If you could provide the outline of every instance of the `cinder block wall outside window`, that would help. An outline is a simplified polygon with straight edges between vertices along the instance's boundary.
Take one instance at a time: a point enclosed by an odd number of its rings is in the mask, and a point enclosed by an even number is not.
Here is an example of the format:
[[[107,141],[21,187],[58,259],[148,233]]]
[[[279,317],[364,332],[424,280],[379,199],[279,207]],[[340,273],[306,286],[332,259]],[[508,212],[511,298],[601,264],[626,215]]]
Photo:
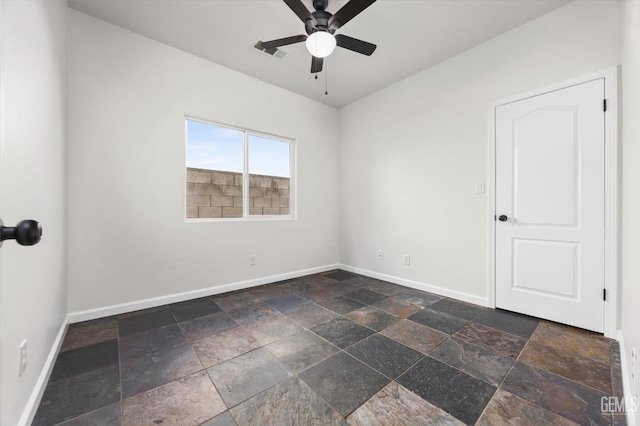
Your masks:
[[[187,218],[238,218],[242,217],[243,200],[242,195],[242,173],[193,168],[187,168]],[[260,175],[249,175],[249,215],[288,215],[290,194],[289,189],[290,178]]]

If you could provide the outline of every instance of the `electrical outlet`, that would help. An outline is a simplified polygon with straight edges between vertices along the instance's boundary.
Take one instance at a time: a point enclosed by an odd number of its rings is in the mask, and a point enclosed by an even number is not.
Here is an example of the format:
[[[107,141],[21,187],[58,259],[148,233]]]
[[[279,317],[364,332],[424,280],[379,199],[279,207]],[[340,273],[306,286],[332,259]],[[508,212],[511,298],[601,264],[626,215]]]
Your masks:
[[[382,250],[379,250],[377,253],[377,260],[382,261],[384,259],[384,255]]]
[[[251,263],[248,263],[252,266],[256,265],[256,255],[250,255],[249,258],[249,262]]]
[[[632,383],[635,384],[636,380],[636,348],[632,348],[631,353],[631,373]]]
[[[475,194],[484,194],[485,192],[485,183],[483,182],[476,184],[475,189]]]
[[[19,376],[22,376],[26,369],[27,365],[27,341],[23,340],[19,347]]]
[[[404,265],[410,265],[410,255],[406,254],[405,256],[404,254]]]

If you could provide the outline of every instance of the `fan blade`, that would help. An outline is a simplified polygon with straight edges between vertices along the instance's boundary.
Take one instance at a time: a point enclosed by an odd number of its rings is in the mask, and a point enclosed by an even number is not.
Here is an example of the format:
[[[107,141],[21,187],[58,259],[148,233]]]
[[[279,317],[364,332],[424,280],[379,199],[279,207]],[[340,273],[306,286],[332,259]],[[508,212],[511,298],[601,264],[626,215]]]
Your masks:
[[[322,71],[323,63],[323,58],[319,58],[315,57],[312,56],[311,74],[312,73],[317,73]]]
[[[346,4],[337,12],[330,18],[328,24],[330,29],[333,30],[340,28],[376,1],[377,0],[351,0]]]
[[[266,50],[275,48],[287,45],[298,43],[306,40],[308,36],[306,35],[297,35],[280,39],[263,42],[261,42],[261,46]]]
[[[359,53],[369,56],[374,52],[377,46],[374,44],[350,37],[345,35],[340,34],[335,36],[337,44],[337,46]]]
[[[301,0],[283,0],[289,7],[305,24],[307,20],[311,20],[315,26],[316,20],[311,13],[302,2]]]

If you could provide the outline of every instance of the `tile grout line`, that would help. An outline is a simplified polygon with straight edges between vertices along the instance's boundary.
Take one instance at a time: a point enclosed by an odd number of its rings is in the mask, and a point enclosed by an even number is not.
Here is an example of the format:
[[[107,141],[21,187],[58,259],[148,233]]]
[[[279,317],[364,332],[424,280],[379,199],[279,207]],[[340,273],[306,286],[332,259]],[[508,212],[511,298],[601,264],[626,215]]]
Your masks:
[[[319,398],[323,401],[334,411],[341,417],[346,421],[347,417],[342,415],[337,409],[326,400],[314,389],[305,382],[299,375],[334,356],[344,351],[323,337],[317,334],[310,329],[305,327],[304,330],[282,338],[274,341],[264,346],[270,354],[271,352],[267,346],[271,344],[303,332],[307,331],[313,335],[326,342],[338,350],[336,353],[306,368],[298,373],[293,372],[287,366],[283,364],[286,369],[294,375],[294,377],[304,384],[307,387]],[[282,363],[279,358],[272,354],[280,363]],[[323,324],[332,320],[329,320],[324,322],[317,325]],[[284,315],[283,312],[279,314]]]
[[[530,337],[525,344],[509,369],[498,386],[497,386],[495,391],[491,398],[486,405],[478,418],[475,423],[476,424],[478,423],[497,394],[501,390],[508,392],[503,387],[503,385],[509,375],[518,361],[520,357],[524,351],[530,340]],[[540,408],[545,409],[545,408],[533,403],[530,400],[529,402]],[[535,333],[535,328],[534,331]]]
[[[314,333],[311,329],[301,325],[303,330],[288,336],[284,336],[281,338],[267,344],[264,344],[257,339],[261,346],[258,348],[236,356],[228,360],[222,361],[225,362],[231,360],[263,348],[281,364],[288,372],[292,374],[292,378],[295,378],[301,382],[306,386],[319,398],[323,401],[342,418],[346,420],[346,417],[342,416],[338,410],[330,404],[319,394],[313,389],[293,371],[290,368],[283,364],[281,360],[273,354],[271,352],[267,346],[297,334],[307,331],[322,339],[332,346],[337,348],[339,350],[338,354],[342,350],[330,342]],[[228,407],[224,401],[227,410],[237,424],[237,421],[230,410],[235,407],[242,404],[251,399],[267,391],[284,382],[284,380],[246,399],[231,407]],[[260,302],[265,304],[275,311],[275,315],[272,316],[281,316],[291,321],[295,322],[296,321],[288,317],[285,313],[274,308],[267,304],[266,301],[280,297],[286,297],[286,295],[282,296],[277,296],[273,298],[261,300]],[[313,367],[330,358],[330,356],[307,368],[301,372],[301,373]],[[251,331],[247,329],[243,324],[239,324],[239,326],[252,335]],[[213,379],[208,375],[212,383]],[[214,386],[218,392],[218,390],[214,382]],[[223,362],[216,364],[215,365],[221,364]],[[294,294],[293,292],[288,294]],[[300,298],[306,300],[308,299]],[[325,322],[331,321],[329,320]]]
[[[295,373],[287,368],[299,380],[306,386],[332,409],[346,421],[349,416],[385,388],[390,383],[395,381],[382,373],[365,364],[361,361],[346,351],[349,347],[353,346],[358,343],[365,340],[374,335],[379,334],[379,332],[356,322],[346,317],[346,314],[350,313],[358,309],[353,310],[344,314],[339,313],[331,310],[320,305],[314,300],[312,301],[308,299],[302,298],[313,304],[336,314],[337,317],[320,323],[308,328],[305,325],[303,331],[307,331],[311,333],[315,336],[326,342],[332,346],[338,349],[338,352],[306,368],[299,373]],[[303,373],[327,360],[339,354],[339,353],[343,353],[352,358],[366,367],[371,369],[377,373],[390,380],[390,382],[377,392],[362,403],[346,416],[344,416],[332,405],[327,401],[317,392],[306,383],[303,379],[299,377],[299,374]],[[343,318],[347,320],[355,323],[369,329],[374,332],[374,333],[359,341],[342,349],[326,339],[310,329],[319,325],[324,324],[338,318]],[[363,303],[356,300],[347,297],[343,294],[341,296],[358,303]],[[363,308],[364,307],[373,305],[363,304]],[[263,346],[268,350],[267,345]],[[420,360],[424,358],[424,355],[423,355]],[[278,342],[276,341],[271,343]],[[398,342],[396,343],[403,344]]]
[[[210,419],[204,420],[206,422],[224,413],[225,412],[229,412],[229,414],[233,419],[233,417],[229,411],[229,407],[228,407],[215,383],[209,374],[208,369],[204,367],[202,360],[193,346],[193,342],[189,339],[187,337],[182,327],[180,327],[180,322],[178,322],[178,319],[172,309],[169,307],[175,320],[178,327],[185,340],[189,345],[199,361],[203,368],[203,370],[199,370],[190,374],[195,374],[201,371],[204,371],[221,401],[225,407],[225,411],[219,413],[215,416]],[[216,306],[221,309],[221,312],[227,313],[210,298],[207,299],[211,300]],[[178,378],[168,383],[171,383],[181,379],[182,378]],[[229,315],[229,316],[235,323],[235,320]],[[190,375],[189,374],[182,377],[186,377]]]
[[[397,379],[405,374],[412,368],[427,357],[430,355],[425,354],[404,344],[404,343],[398,341],[390,337],[386,336],[380,333],[385,329],[379,331],[371,329],[365,325],[356,322],[345,316],[348,314],[362,308],[359,308],[352,311],[348,312],[344,314],[338,314],[339,316],[363,326],[375,332],[371,335],[342,349],[338,348],[342,352],[348,355],[358,362],[359,362],[369,368],[370,368],[377,373],[390,380],[384,387],[371,396],[356,408],[350,415],[364,405],[370,400],[380,393],[383,390],[391,383],[396,383],[400,386],[403,386],[395,380]],[[397,376],[395,379],[390,377],[370,366],[364,363],[360,360],[347,351],[347,349],[374,336],[375,335],[379,335],[383,337],[388,338],[394,342],[400,344],[400,345],[416,352],[422,356],[418,360],[406,369],[405,368],[404,372]],[[405,320],[416,322],[406,318],[400,317],[393,314],[385,311],[381,309],[370,304],[365,303],[363,307],[373,307],[374,309],[379,310],[399,319],[400,320],[395,322],[399,322]],[[449,337],[441,342],[433,348],[428,352],[431,352],[444,343],[444,342],[452,337],[450,334]],[[415,323],[425,327],[429,329],[429,330],[433,330],[441,333],[440,331],[419,323]],[[348,299],[362,304],[363,302],[350,298],[345,295],[341,295]],[[411,303],[407,303],[405,304],[417,306],[421,308],[422,311],[425,307]],[[423,400],[425,399],[410,390],[407,390]],[[383,295],[386,296],[383,300],[393,298],[392,296]],[[432,402],[424,400],[440,409],[443,409],[432,403]],[[450,367],[454,368],[459,371],[463,372],[456,367],[450,366]],[[317,336],[318,336],[326,341],[323,337],[318,335],[313,332]],[[402,292],[393,295],[395,296],[402,293]],[[472,320],[464,319],[468,322]],[[304,370],[305,371],[310,368],[312,368],[312,366]],[[474,317],[474,318],[478,316],[481,312]],[[448,411],[447,414],[452,415]],[[397,301],[401,304],[402,302]],[[412,291],[411,289],[407,291]],[[344,418],[346,419],[348,417],[348,416]],[[475,379],[482,380],[477,378]],[[325,322],[329,322],[329,320]],[[318,365],[320,363],[314,365]],[[442,411],[446,412],[445,410]],[[380,294],[382,293],[377,293]],[[377,303],[379,302],[374,302]],[[436,303],[438,302],[433,302]]]
[[[345,417],[345,420],[352,414],[360,408],[386,388],[390,383],[396,383],[400,386],[403,386],[395,380],[397,379],[405,374],[412,368],[428,356],[428,355],[421,352],[408,346],[403,343],[382,334],[381,333],[382,330],[378,331],[369,328],[362,324],[360,324],[346,317],[346,315],[358,309],[353,310],[344,314],[338,314],[339,316],[363,326],[375,332],[374,333],[361,340],[350,345],[344,348],[345,349],[338,348],[340,352],[342,352],[349,356],[366,367],[371,369],[384,377],[390,381],[379,390],[368,398],[361,404]],[[380,336],[388,338],[396,343],[400,344],[402,346],[419,353],[421,355],[420,359],[407,368],[404,372],[397,376],[395,379],[388,376],[372,367],[371,367],[360,360],[347,351],[347,349],[357,344],[366,340],[375,335],[380,335]],[[325,339],[321,336],[309,329],[310,332],[331,344],[335,347],[332,343]],[[406,318],[399,317],[387,312],[388,314],[400,319],[397,322],[404,320],[409,320]],[[433,348],[430,352],[434,350],[448,339],[445,339]],[[424,399],[412,391],[407,389],[407,390],[415,395],[422,400]],[[372,305],[364,304],[364,306],[371,306],[383,312],[386,312]],[[425,401],[441,409],[443,409],[429,401]],[[362,302],[343,296],[358,303],[362,303]],[[322,362],[327,360],[326,359],[319,362],[313,365],[315,366]],[[303,371],[306,371],[314,366],[312,365]],[[430,330],[434,330],[427,326],[422,325]],[[391,298],[391,296],[387,296],[387,298]],[[330,319],[324,323],[331,321]],[[452,415],[448,411],[447,414]],[[335,354],[331,356],[338,355]],[[300,380],[304,382],[301,378]],[[328,359],[332,357],[326,358]],[[332,407],[334,410],[336,409]],[[442,411],[446,412],[445,410]]]
[[[203,368],[185,375],[142,391],[136,393],[124,399],[123,397],[122,375],[120,345],[120,336],[118,332],[119,359],[121,404],[122,422],[124,425],[124,400],[134,397],[141,394],[161,387],[180,380],[184,378],[202,371],[206,371],[197,353],[193,348],[192,343],[185,334],[169,304],[161,306],[167,306],[173,317],[176,322],[172,324],[167,324],[160,327],[156,327],[137,333],[133,333],[123,337],[140,335],[156,330],[176,325],[180,331],[184,339],[189,345],[191,349],[194,353],[200,364]],[[202,317],[197,317],[184,321],[189,321],[194,319],[201,318]],[[213,383],[215,389],[219,394],[218,390]],[[226,407],[226,403],[221,399]],[[119,328],[119,319],[118,321],[118,330]]]
[[[594,388],[594,387],[577,381],[562,375],[534,365],[528,363],[520,360],[520,359],[526,348],[529,345],[530,339],[528,339],[527,342],[521,351],[516,361],[533,368],[566,380],[580,386],[582,386],[606,395],[612,395],[612,393],[608,393],[600,389]],[[599,361],[592,360],[591,361],[597,362]],[[533,344],[537,344],[534,341]],[[575,355],[577,354],[573,354],[571,355]],[[580,357],[580,355],[576,356]]]
[[[581,384],[563,376],[554,373],[534,366],[519,360],[524,352],[530,341],[530,337],[527,342],[519,354],[509,371],[505,376],[497,390],[502,390],[511,394],[528,402],[536,407],[546,411],[549,411],[559,416],[564,419],[571,421],[572,420],[559,413],[550,410],[536,403],[525,398],[523,398],[516,394],[514,394],[503,388],[503,385],[507,378],[518,362],[530,367],[561,378],[571,382],[578,385],[584,386],[590,389],[595,390],[599,392],[606,393],[599,390],[586,385]],[[535,333],[535,329],[531,335],[531,336]]]

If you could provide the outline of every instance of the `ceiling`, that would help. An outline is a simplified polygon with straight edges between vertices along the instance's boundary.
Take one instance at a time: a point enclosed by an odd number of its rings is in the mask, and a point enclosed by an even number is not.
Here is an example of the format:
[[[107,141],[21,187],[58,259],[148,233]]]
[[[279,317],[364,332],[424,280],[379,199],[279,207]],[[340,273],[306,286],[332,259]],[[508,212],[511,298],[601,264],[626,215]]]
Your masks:
[[[325,61],[324,69],[316,81],[310,72],[311,58],[303,43],[282,47],[289,55],[283,62],[268,56],[251,47],[255,41],[276,39],[304,33],[304,25],[283,1],[277,0],[69,0],[69,5],[77,10],[264,81],[332,106],[339,108],[464,51],[561,6],[571,0],[379,0],[336,32],[377,44],[377,49],[370,58],[338,47]],[[348,1],[344,0],[330,0],[327,10],[333,14]],[[304,4],[312,11],[312,0],[303,0]],[[325,82],[329,93],[325,96]]]

